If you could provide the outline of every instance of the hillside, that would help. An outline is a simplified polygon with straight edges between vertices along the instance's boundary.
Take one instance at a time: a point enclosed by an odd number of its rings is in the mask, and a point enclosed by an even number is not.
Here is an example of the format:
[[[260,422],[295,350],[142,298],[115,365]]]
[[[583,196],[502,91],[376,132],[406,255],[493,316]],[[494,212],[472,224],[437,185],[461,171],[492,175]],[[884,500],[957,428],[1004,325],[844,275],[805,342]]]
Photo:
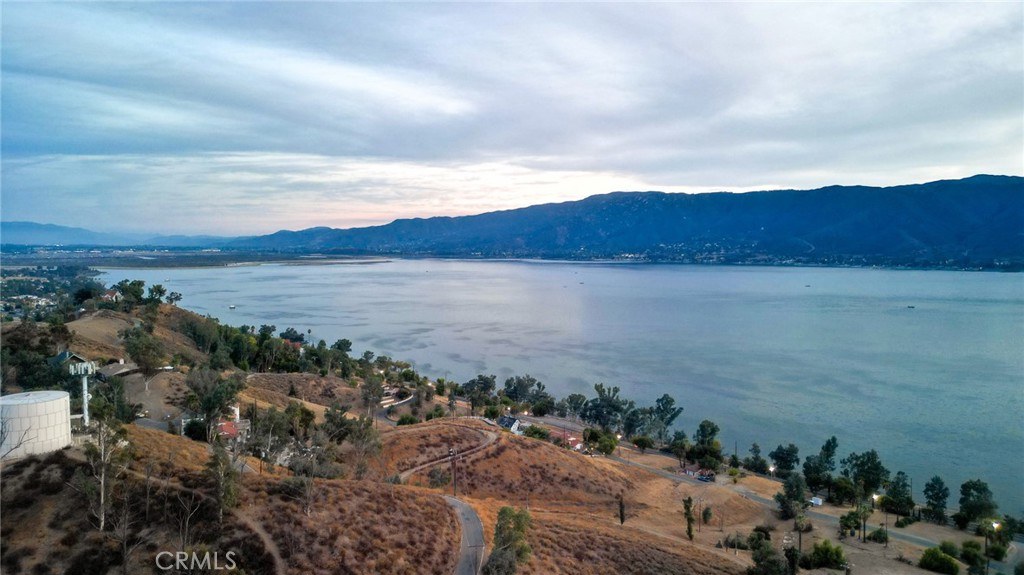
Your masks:
[[[1007,262],[1024,263],[1024,177],[976,176],[968,179],[884,188],[836,186],[806,191],[792,190],[748,193],[672,194],[657,192],[620,192],[590,197],[580,201],[541,205],[472,216],[401,220],[383,226],[344,230],[320,227],[240,240],[230,244],[237,248],[394,254],[581,259],[623,257],[647,260],[715,263],[824,263],[937,266],[999,266]]]
[[[890,187],[833,186],[812,190],[784,190],[742,193],[687,194],[655,192],[615,192],[570,202],[546,204],[469,216],[405,219],[374,227],[343,229],[323,227],[238,238],[169,236],[148,238],[99,234],[87,230],[26,222],[0,222],[0,237],[11,257],[31,264],[63,257],[82,265],[217,265],[241,260],[256,261],[310,254],[508,258],[595,259],[697,263],[842,265],[900,267],[970,268],[1024,270],[1024,177],[980,175],[969,178]],[[114,252],[59,254],[16,253],[15,244],[172,246],[170,251],[152,251],[145,259]],[[172,248],[219,248],[210,253]]]

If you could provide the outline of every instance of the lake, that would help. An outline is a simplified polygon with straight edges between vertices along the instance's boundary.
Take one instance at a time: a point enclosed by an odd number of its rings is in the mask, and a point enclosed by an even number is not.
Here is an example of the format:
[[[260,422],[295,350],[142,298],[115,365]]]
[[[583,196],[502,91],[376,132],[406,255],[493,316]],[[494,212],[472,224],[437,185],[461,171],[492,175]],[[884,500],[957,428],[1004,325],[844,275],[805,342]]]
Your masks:
[[[685,409],[676,424],[690,435],[705,417],[718,423],[728,453],[738,444],[741,459],[756,440],[765,454],[780,443],[797,443],[803,456],[816,452],[830,435],[838,436],[840,455],[876,448],[889,470],[910,473],[918,501],[926,481],[937,473],[951,489],[950,507],[957,507],[960,482],[979,477],[990,484],[1003,512],[1024,514],[1024,276],[1019,274],[855,269],[437,260],[425,259],[338,265],[263,265],[189,269],[105,269],[104,282],[138,278],[183,294],[182,306],[232,325],[275,324],[279,333],[289,326],[329,342],[348,337],[356,355],[366,349],[410,362],[423,374],[466,381],[479,373],[498,375],[499,384],[510,375],[530,373],[559,398],[577,391],[590,397],[597,382],[621,387],[621,395],[646,406],[667,392]]]

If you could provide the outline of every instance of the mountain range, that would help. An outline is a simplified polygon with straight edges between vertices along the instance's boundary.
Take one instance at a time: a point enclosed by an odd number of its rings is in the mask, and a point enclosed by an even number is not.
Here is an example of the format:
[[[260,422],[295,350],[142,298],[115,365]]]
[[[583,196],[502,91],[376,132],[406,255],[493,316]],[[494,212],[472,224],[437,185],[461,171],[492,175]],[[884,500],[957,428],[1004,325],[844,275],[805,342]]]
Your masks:
[[[387,225],[348,229],[321,227],[242,238],[153,237],[146,242],[114,242],[116,238],[79,229],[42,226],[34,233],[29,223],[2,223],[0,238],[4,243],[130,245],[144,244],[287,252],[508,258],[625,259],[717,263],[786,263],[960,267],[988,267],[1024,263],[1024,177],[979,175],[968,178],[890,187],[834,186],[811,190],[785,190],[743,193],[686,194],[655,192],[615,192],[570,202],[547,204],[470,216],[397,220]]]

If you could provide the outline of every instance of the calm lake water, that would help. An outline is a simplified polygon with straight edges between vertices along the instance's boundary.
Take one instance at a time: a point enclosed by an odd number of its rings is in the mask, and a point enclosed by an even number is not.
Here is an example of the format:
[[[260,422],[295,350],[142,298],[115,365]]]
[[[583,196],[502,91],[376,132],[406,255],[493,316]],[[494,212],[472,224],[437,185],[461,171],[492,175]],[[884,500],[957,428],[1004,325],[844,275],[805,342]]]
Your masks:
[[[854,269],[720,267],[484,261],[399,260],[384,263],[336,265],[269,265],[195,269],[106,269],[106,283],[139,278],[185,294],[181,306],[237,326],[266,324],[312,331],[314,340],[352,339],[354,354],[367,349],[411,362],[423,374],[465,381],[480,373],[508,376],[528,373],[543,381],[556,397],[578,392],[592,397],[595,382],[619,386],[623,395],[645,406],[667,392],[685,409],[676,425],[691,434],[704,417],[717,422],[729,452],[738,442],[741,459],[755,440],[766,453],[780,443],[796,442],[803,456],[815,452],[830,435],[838,436],[840,454],[877,448],[888,468],[910,473],[918,500],[926,480],[938,473],[951,489],[950,505],[956,507],[961,482],[978,476],[990,484],[1004,513],[1024,514],[1024,275],[1012,274]]]

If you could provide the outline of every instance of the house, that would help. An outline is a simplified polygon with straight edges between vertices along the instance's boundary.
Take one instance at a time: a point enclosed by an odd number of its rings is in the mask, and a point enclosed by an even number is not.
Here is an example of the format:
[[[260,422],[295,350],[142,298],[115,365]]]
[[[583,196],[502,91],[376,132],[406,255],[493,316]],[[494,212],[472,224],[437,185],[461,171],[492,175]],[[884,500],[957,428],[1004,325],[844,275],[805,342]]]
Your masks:
[[[105,302],[112,302],[116,303],[122,301],[122,294],[115,289],[107,289],[100,297],[100,299]]]
[[[240,440],[244,441],[248,436],[251,426],[250,421],[246,419],[234,421],[222,421],[217,424],[217,435],[227,441]]]
[[[569,436],[566,440],[566,446],[574,451],[583,451],[586,447],[584,443],[580,438],[573,436]]]
[[[505,415],[498,418],[497,422],[499,426],[517,435],[522,435],[521,422],[519,419]]]
[[[63,368],[69,364],[76,364],[87,363],[89,360],[73,352],[65,351],[55,356],[47,359],[48,364],[54,367]]]
[[[141,371],[137,364],[130,362],[125,362],[122,358],[118,363],[113,363],[100,367],[96,372],[96,377],[101,381],[106,381],[112,377],[124,377],[137,372]]]

